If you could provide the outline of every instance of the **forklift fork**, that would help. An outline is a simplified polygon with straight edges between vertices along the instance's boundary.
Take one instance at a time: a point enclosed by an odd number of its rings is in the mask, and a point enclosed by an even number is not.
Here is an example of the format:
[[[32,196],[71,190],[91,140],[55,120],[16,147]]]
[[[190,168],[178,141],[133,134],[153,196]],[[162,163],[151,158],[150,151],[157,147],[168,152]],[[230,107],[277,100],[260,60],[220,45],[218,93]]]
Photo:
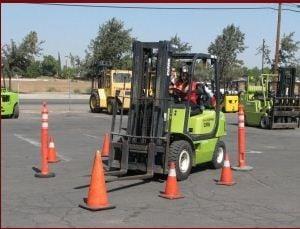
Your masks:
[[[112,176],[118,176],[106,179],[106,182],[110,182],[122,180],[131,180],[148,179],[153,178],[154,174],[154,162],[155,144],[153,143],[149,143],[148,151],[147,164],[147,172],[144,174],[134,175],[130,176],[126,176],[126,175],[128,171],[128,163],[129,149],[128,140],[125,140],[122,144],[122,154],[120,166],[120,170],[114,171],[109,171],[105,172],[105,175]],[[108,164],[111,166],[113,158],[114,158],[114,151],[111,151],[111,152]]]

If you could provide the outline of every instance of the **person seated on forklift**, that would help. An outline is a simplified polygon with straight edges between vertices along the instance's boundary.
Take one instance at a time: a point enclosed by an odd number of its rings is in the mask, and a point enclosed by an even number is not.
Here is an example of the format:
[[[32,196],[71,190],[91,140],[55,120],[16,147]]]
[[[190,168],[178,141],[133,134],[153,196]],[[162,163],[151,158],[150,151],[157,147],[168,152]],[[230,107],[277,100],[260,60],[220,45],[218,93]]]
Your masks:
[[[173,95],[177,100],[177,102],[182,102],[187,103],[188,101],[191,108],[191,116],[196,115],[203,112],[203,111],[207,105],[208,97],[205,89],[205,85],[200,83],[193,80],[191,80],[191,90],[189,94],[189,91],[190,87],[189,82],[189,78],[190,76],[187,70],[187,68],[183,67],[182,67],[180,72],[180,76],[178,80],[176,82],[173,89]]]
[[[170,86],[170,87],[174,87],[174,84],[175,86],[177,79],[178,81],[177,76],[176,68],[172,68],[171,71]]]

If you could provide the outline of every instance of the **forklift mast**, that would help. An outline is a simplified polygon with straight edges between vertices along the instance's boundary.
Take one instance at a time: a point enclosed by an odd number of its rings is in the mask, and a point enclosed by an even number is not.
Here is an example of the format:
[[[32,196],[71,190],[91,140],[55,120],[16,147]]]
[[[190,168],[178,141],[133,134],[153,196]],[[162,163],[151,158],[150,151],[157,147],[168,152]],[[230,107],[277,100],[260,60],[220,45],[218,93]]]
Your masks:
[[[271,115],[271,128],[294,128],[299,127],[300,123],[300,97],[295,95],[294,91],[295,89],[296,69],[293,67],[279,67],[279,73],[278,80],[275,95],[273,98],[273,105]]]
[[[292,67],[280,67],[279,70],[279,78],[277,86],[276,95],[276,97],[293,97],[294,95],[295,84],[296,74],[296,69]]]
[[[167,118],[164,115],[167,108],[167,104],[169,97],[168,87],[169,83],[170,64],[170,58],[171,52],[169,42],[163,41],[153,43],[141,42],[137,41],[133,43],[133,71],[131,93],[131,97],[130,114],[128,118],[127,134],[133,136],[142,136],[142,138],[133,138],[130,140],[134,143],[141,143],[143,144],[157,138],[163,137],[164,133],[165,124],[164,120]]]
[[[96,62],[93,64],[97,64],[97,68],[97,72],[95,76],[92,76],[91,87],[92,91],[94,89],[98,89],[101,83],[101,78],[103,78],[106,70],[111,68],[112,66],[111,62],[107,61],[97,61],[97,63]]]

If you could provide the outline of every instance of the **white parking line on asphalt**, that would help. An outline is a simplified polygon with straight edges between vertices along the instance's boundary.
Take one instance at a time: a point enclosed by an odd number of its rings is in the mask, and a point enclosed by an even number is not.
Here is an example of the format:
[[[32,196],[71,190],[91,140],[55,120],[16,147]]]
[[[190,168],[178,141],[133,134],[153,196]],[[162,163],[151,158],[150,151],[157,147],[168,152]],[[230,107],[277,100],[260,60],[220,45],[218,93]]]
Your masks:
[[[265,148],[274,149],[278,148],[275,146],[265,146]]]
[[[255,154],[262,154],[264,152],[259,151],[255,151],[249,150],[251,151],[247,151],[246,153]]]
[[[28,138],[25,137],[19,134],[14,134],[14,136],[20,139],[33,145],[37,147],[40,147],[40,143],[32,139]],[[57,153],[57,156],[61,158],[63,160],[67,162],[68,162],[72,159],[70,158]]]
[[[29,143],[37,147],[40,147],[40,143],[32,139],[23,137],[24,136],[17,134],[15,134],[13,135],[20,139]]]
[[[86,134],[82,134],[85,136],[92,138],[99,139],[99,137],[92,135]]]

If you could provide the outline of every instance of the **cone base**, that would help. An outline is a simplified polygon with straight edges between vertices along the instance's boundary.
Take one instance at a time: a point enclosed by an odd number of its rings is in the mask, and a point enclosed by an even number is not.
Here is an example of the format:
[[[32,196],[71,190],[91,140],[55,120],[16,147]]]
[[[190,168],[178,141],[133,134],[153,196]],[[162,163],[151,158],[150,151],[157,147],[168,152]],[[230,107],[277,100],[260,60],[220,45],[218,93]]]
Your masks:
[[[80,207],[87,210],[93,211],[97,211],[106,210],[113,209],[116,207],[112,205],[107,204],[109,205],[105,206],[91,207],[90,207],[85,203],[81,204],[78,206]]]
[[[37,173],[36,172],[35,177],[40,178],[50,178],[55,177],[55,173],[51,172],[47,174]]]
[[[57,160],[53,160],[49,161],[48,159],[48,163],[56,163],[62,161],[58,159]]]
[[[254,167],[248,166],[239,167],[235,166],[237,167],[232,167],[233,170],[238,171],[251,171],[253,168]]]
[[[235,184],[237,183],[233,181],[231,182],[229,182],[217,181],[216,184],[218,185],[222,185],[231,186]]]
[[[185,197],[180,194],[174,195],[168,195],[164,193],[160,193],[162,194],[159,194],[159,198],[160,197],[173,200],[174,199],[178,199],[183,198]]]

